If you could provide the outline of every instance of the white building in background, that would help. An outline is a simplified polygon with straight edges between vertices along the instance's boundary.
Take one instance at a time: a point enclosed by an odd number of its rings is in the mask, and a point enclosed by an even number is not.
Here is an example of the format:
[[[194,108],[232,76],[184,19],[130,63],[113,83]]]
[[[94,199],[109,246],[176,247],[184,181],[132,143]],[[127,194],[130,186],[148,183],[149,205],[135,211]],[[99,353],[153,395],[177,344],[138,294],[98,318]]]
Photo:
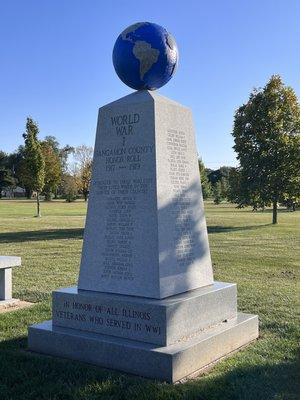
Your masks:
[[[25,189],[21,187],[17,186],[16,188],[6,188],[2,190],[1,195],[2,197],[7,198],[24,197],[25,197]]]

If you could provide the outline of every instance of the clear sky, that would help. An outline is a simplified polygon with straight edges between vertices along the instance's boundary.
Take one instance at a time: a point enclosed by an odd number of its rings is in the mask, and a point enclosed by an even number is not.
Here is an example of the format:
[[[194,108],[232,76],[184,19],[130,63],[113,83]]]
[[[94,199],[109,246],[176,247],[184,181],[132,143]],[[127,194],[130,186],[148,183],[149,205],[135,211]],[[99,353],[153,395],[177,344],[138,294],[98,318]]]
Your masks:
[[[0,149],[11,153],[22,143],[26,117],[30,114],[39,124],[42,138],[47,135],[55,135],[62,145],[94,144],[97,110],[100,106],[133,92],[120,81],[114,71],[111,59],[112,48],[119,33],[130,24],[141,21],[148,21],[160,24],[173,34],[179,47],[180,61],[176,76],[158,92],[193,109],[196,128],[198,150],[207,167],[216,168],[222,165],[236,165],[233,149],[233,142],[231,134],[234,110],[246,100],[253,87],[263,86],[272,74],[279,73],[286,84],[291,85],[300,95],[300,0],[238,0],[208,1],[190,0],[0,0]]]

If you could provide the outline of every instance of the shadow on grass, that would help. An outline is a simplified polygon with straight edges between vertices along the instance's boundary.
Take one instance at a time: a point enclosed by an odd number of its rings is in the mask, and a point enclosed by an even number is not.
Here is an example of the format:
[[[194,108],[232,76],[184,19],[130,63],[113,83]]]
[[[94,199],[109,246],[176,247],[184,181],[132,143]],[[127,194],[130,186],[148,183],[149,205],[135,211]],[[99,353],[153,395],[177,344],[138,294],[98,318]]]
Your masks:
[[[199,393],[203,399],[212,400],[234,400],[266,400],[277,399],[283,400],[287,399],[294,400],[298,399],[299,389],[299,357],[297,360],[276,364],[274,363],[270,364],[266,359],[264,365],[236,367],[226,373],[210,379],[201,380],[201,376],[197,380],[191,381],[186,383],[186,389],[191,399],[197,399],[197,393]]]
[[[0,391],[0,400],[34,400],[38,399],[91,400],[101,399],[120,400],[184,400],[242,400],[297,399],[299,391],[299,358],[288,362],[272,364],[266,360],[262,361],[263,365],[243,365],[234,367],[229,371],[215,376],[211,374],[177,385],[166,384],[74,361],[41,355],[27,351],[27,341],[25,336],[21,338],[0,343],[0,374],[1,378]]]
[[[66,239],[82,239],[84,230],[83,228],[71,228],[67,229],[54,229],[44,230],[28,231],[12,232],[0,233],[0,243],[24,242],[33,241],[51,240]]]
[[[265,227],[272,226],[271,222],[267,224],[260,225],[236,226],[221,226],[215,225],[217,226],[209,226],[207,227],[208,233],[223,233],[239,231],[252,230],[259,229]]]
[[[35,241],[49,240],[70,239],[83,239],[84,228],[70,228],[68,229],[54,229],[44,230],[28,231],[12,232],[0,233],[0,243],[24,242]],[[273,225],[271,223],[269,224],[248,226],[207,226],[208,233],[226,233],[230,232],[250,230],[259,229],[265,227]]]
[[[285,208],[279,208],[278,210],[278,214],[285,213],[294,213],[298,211],[299,211],[299,207],[298,209],[297,207],[295,211]],[[266,208],[266,209],[262,211],[262,210],[255,211],[249,210],[250,211],[254,213],[260,213],[264,214],[264,213],[268,214],[272,214],[273,212],[272,208]]]

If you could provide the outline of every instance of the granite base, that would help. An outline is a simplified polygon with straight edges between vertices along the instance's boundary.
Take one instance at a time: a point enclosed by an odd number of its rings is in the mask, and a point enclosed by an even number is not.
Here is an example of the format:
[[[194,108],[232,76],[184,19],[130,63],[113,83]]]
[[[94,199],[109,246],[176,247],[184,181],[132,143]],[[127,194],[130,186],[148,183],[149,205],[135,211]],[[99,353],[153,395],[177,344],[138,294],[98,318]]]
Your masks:
[[[174,383],[252,341],[258,337],[258,317],[254,315],[238,313],[236,318],[221,323],[214,327],[185,338],[171,345],[163,347],[152,344],[80,330],[53,326],[51,320],[30,327],[28,342],[30,350],[50,355],[68,358],[147,377]]]
[[[81,290],[76,287],[65,288],[53,291],[52,312],[53,325],[58,326],[125,338],[150,343],[167,346],[183,338],[235,317],[237,313],[237,304],[236,283],[213,282],[215,284],[183,293],[164,299],[149,299],[149,298]]]

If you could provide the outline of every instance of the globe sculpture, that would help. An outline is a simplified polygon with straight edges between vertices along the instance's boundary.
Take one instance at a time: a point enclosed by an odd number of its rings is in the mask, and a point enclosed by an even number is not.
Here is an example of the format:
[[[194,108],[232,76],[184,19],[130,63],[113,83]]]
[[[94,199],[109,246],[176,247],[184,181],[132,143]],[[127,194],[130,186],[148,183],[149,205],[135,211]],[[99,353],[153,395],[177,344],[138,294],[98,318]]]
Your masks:
[[[113,63],[116,73],[123,82],[130,87],[137,90],[154,90],[163,86],[171,79],[175,72],[178,62],[178,52],[177,45],[173,37],[162,26],[148,22],[140,22],[130,26],[121,33],[117,39],[113,51]]]

